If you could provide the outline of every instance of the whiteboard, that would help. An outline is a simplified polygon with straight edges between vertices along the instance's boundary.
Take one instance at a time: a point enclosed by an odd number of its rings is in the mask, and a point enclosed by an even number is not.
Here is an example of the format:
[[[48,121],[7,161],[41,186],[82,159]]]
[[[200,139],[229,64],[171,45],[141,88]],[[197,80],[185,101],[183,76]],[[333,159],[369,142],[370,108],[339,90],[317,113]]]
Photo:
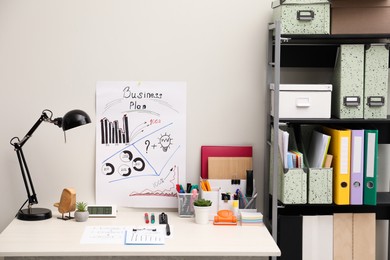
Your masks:
[[[163,207],[172,208],[177,206],[176,184],[184,184],[186,179],[185,173],[186,159],[186,83],[182,82],[97,82],[96,91],[96,204],[114,204],[120,206],[143,207]]]

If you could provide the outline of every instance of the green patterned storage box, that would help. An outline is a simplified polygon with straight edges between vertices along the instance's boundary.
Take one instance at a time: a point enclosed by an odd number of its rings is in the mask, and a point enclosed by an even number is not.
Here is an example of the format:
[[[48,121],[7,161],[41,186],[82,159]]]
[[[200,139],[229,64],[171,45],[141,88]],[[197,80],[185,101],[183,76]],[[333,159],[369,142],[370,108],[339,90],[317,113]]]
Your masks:
[[[332,194],[333,184],[333,168],[309,168],[308,179],[308,204],[331,204],[333,200]]]
[[[274,20],[279,20],[281,23],[281,34],[330,34],[330,4],[328,0],[277,0],[272,2]]]
[[[279,181],[278,194],[278,198],[282,203],[287,204],[307,204],[307,174],[302,168],[298,168],[288,169],[285,173],[282,169],[282,165],[280,166]]]
[[[278,200],[285,204],[307,204],[307,173],[301,168],[295,168],[286,170],[286,173],[283,169],[283,167],[280,157],[279,159],[279,170],[277,178],[278,185],[278,189],[277,196]],[[270,165],[270,175],[274,174],[273,173],[273,153],[271,148]],[[272,190],[272,176],[270,176],[270,190]]]
[[[387,112],[388,102],[387,98],[388,92],[388,79],[389,57],[389,45],[385,45],[366,45],[365,54],[364,88],[364,118],[380,118],[384,119],[387,118]]]
[[[302,168],[298,168],[288,169],[284,172],[282,160],[278,155],[278,164],[279,170],[277,173],[277,184],[278,188],[277,196],[280,201],[285,204],[307,204],[307,173]],[[273,181],[272,174],[274,173],[273,162],[273,145],[271,145],[270,154],[270,190],[272,190]],[[272,144],[274,139],[273,134],[273,129],[271,132],[271,142]],[[284,130],[288,130],[282,127]],[[289,134],[292,136],[292,133]],[[295,137],[292,138],[295,139]]]
[[[364,44],[349,45],[347,44],[339,47],[336,60],[336,64],[334,69],[333,80],[332,103],[332,115],[340,119],[351,118],[363,118],[364,72]]]

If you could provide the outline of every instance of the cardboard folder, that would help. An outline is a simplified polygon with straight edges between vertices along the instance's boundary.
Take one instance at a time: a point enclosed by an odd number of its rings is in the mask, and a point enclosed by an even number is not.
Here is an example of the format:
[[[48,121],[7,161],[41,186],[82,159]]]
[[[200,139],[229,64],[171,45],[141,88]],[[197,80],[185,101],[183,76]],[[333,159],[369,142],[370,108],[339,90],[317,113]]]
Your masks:
[[[376,218],[375,213],[336,213],[333,217],[333,250],[334,260],[375,260],[376,244]]]
[[[353,216],[353,260],[376,260],[376,217],[375,213],[354,213]]]
[[[252,170],[252,157],[208,157],[208,179],[246,179],[246,170]]]
[[[364,157],[365,161],[364,172],[364,180],[363,203],[366,205],[376,205],[377,191],[377,178],[378,156],[378,130],[365,130],[365,153]]]
[[[389,57],[389,49],[383,44],[381,45],[367,45],[365,52],[365,59],[364,82],[364,118],[387,118],[387,107],[388,79]]]
[[[363,104],[364,72],[364,45],[360,44],[361,45],[341,45],[338,50],[334,72],[332,98],[332,115],[339,118],[363,118]]]
[[[353,129],[351,133],[351,183],[350,187],[351,193],[350,192],[351,197],[350,202],[351,205],[363,205],[363,186],[364,164],[364,129]]]
[[[211,157],[252,157],[252,146],[202,146],[201,149],[201,177],[207,180],[208,176],[208,158]]]
[[[353,241],[352,237],[353,227],[353,213],[337,213],[339,214],[334,214],[333,219],[333,234],[334,238],[333,245],[333,260],[353,260]]]
[[[333,128],[323,127],[323,132],[331,136],[330,144],[329,149],[329,153],[333,155],[333,161],[332,163],[334,179],[333,183],[334,191],[334,203],[340,205],[346,205],[350,204],[350,150],[351,134],[351,130],[347,129],[339,129]]]

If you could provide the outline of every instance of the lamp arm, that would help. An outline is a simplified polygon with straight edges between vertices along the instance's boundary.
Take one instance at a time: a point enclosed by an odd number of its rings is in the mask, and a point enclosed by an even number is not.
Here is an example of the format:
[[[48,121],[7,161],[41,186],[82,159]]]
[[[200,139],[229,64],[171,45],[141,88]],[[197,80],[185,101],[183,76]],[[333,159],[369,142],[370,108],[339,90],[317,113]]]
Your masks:
[[[23,138],[23,139],[18,142],[17,145],[21,148],[27,141],[32,135],[35,131],[40,125],[43,121],[48,121],[51,117],[48,116],[46,112],[50,110],[44,110],[41,115],[37,121],[33,126]],[[15,144],[13,144],[15,148],[16,148]]]
[[[37,121],[33,126],[23,138],[21,141],[18,137],[11,138],[10,145],[14,146],[14,150],[16,151],[24,183],[28,198],[29,207],[34,204],[38,204],[38,202],[34,187],[32,180],[22,149],[22,147],[28,140],[44,120],[45,121],[58,125],[56,120],[58,119],[52,120],[52,112],[49,110],[43,110],[42,114]]]
[[[26,191],[28,197],[29,207],[34,204],[38,204],[38,202],[33,183],[24,155],[21,146],[14,150],[16,151],[21,171]]]

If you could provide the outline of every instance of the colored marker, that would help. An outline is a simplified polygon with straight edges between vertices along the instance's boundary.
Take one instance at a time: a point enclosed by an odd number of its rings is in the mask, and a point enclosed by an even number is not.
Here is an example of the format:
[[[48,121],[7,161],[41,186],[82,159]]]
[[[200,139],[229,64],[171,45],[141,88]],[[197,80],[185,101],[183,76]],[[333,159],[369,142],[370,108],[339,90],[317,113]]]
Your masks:
[[[154,224],[155,222],[155,216],[153,212],[151,215],[151,224]]]
[[[149,220],[148,213],[145,213],[144,215],[145,223],[148,224],[149,222]]]

